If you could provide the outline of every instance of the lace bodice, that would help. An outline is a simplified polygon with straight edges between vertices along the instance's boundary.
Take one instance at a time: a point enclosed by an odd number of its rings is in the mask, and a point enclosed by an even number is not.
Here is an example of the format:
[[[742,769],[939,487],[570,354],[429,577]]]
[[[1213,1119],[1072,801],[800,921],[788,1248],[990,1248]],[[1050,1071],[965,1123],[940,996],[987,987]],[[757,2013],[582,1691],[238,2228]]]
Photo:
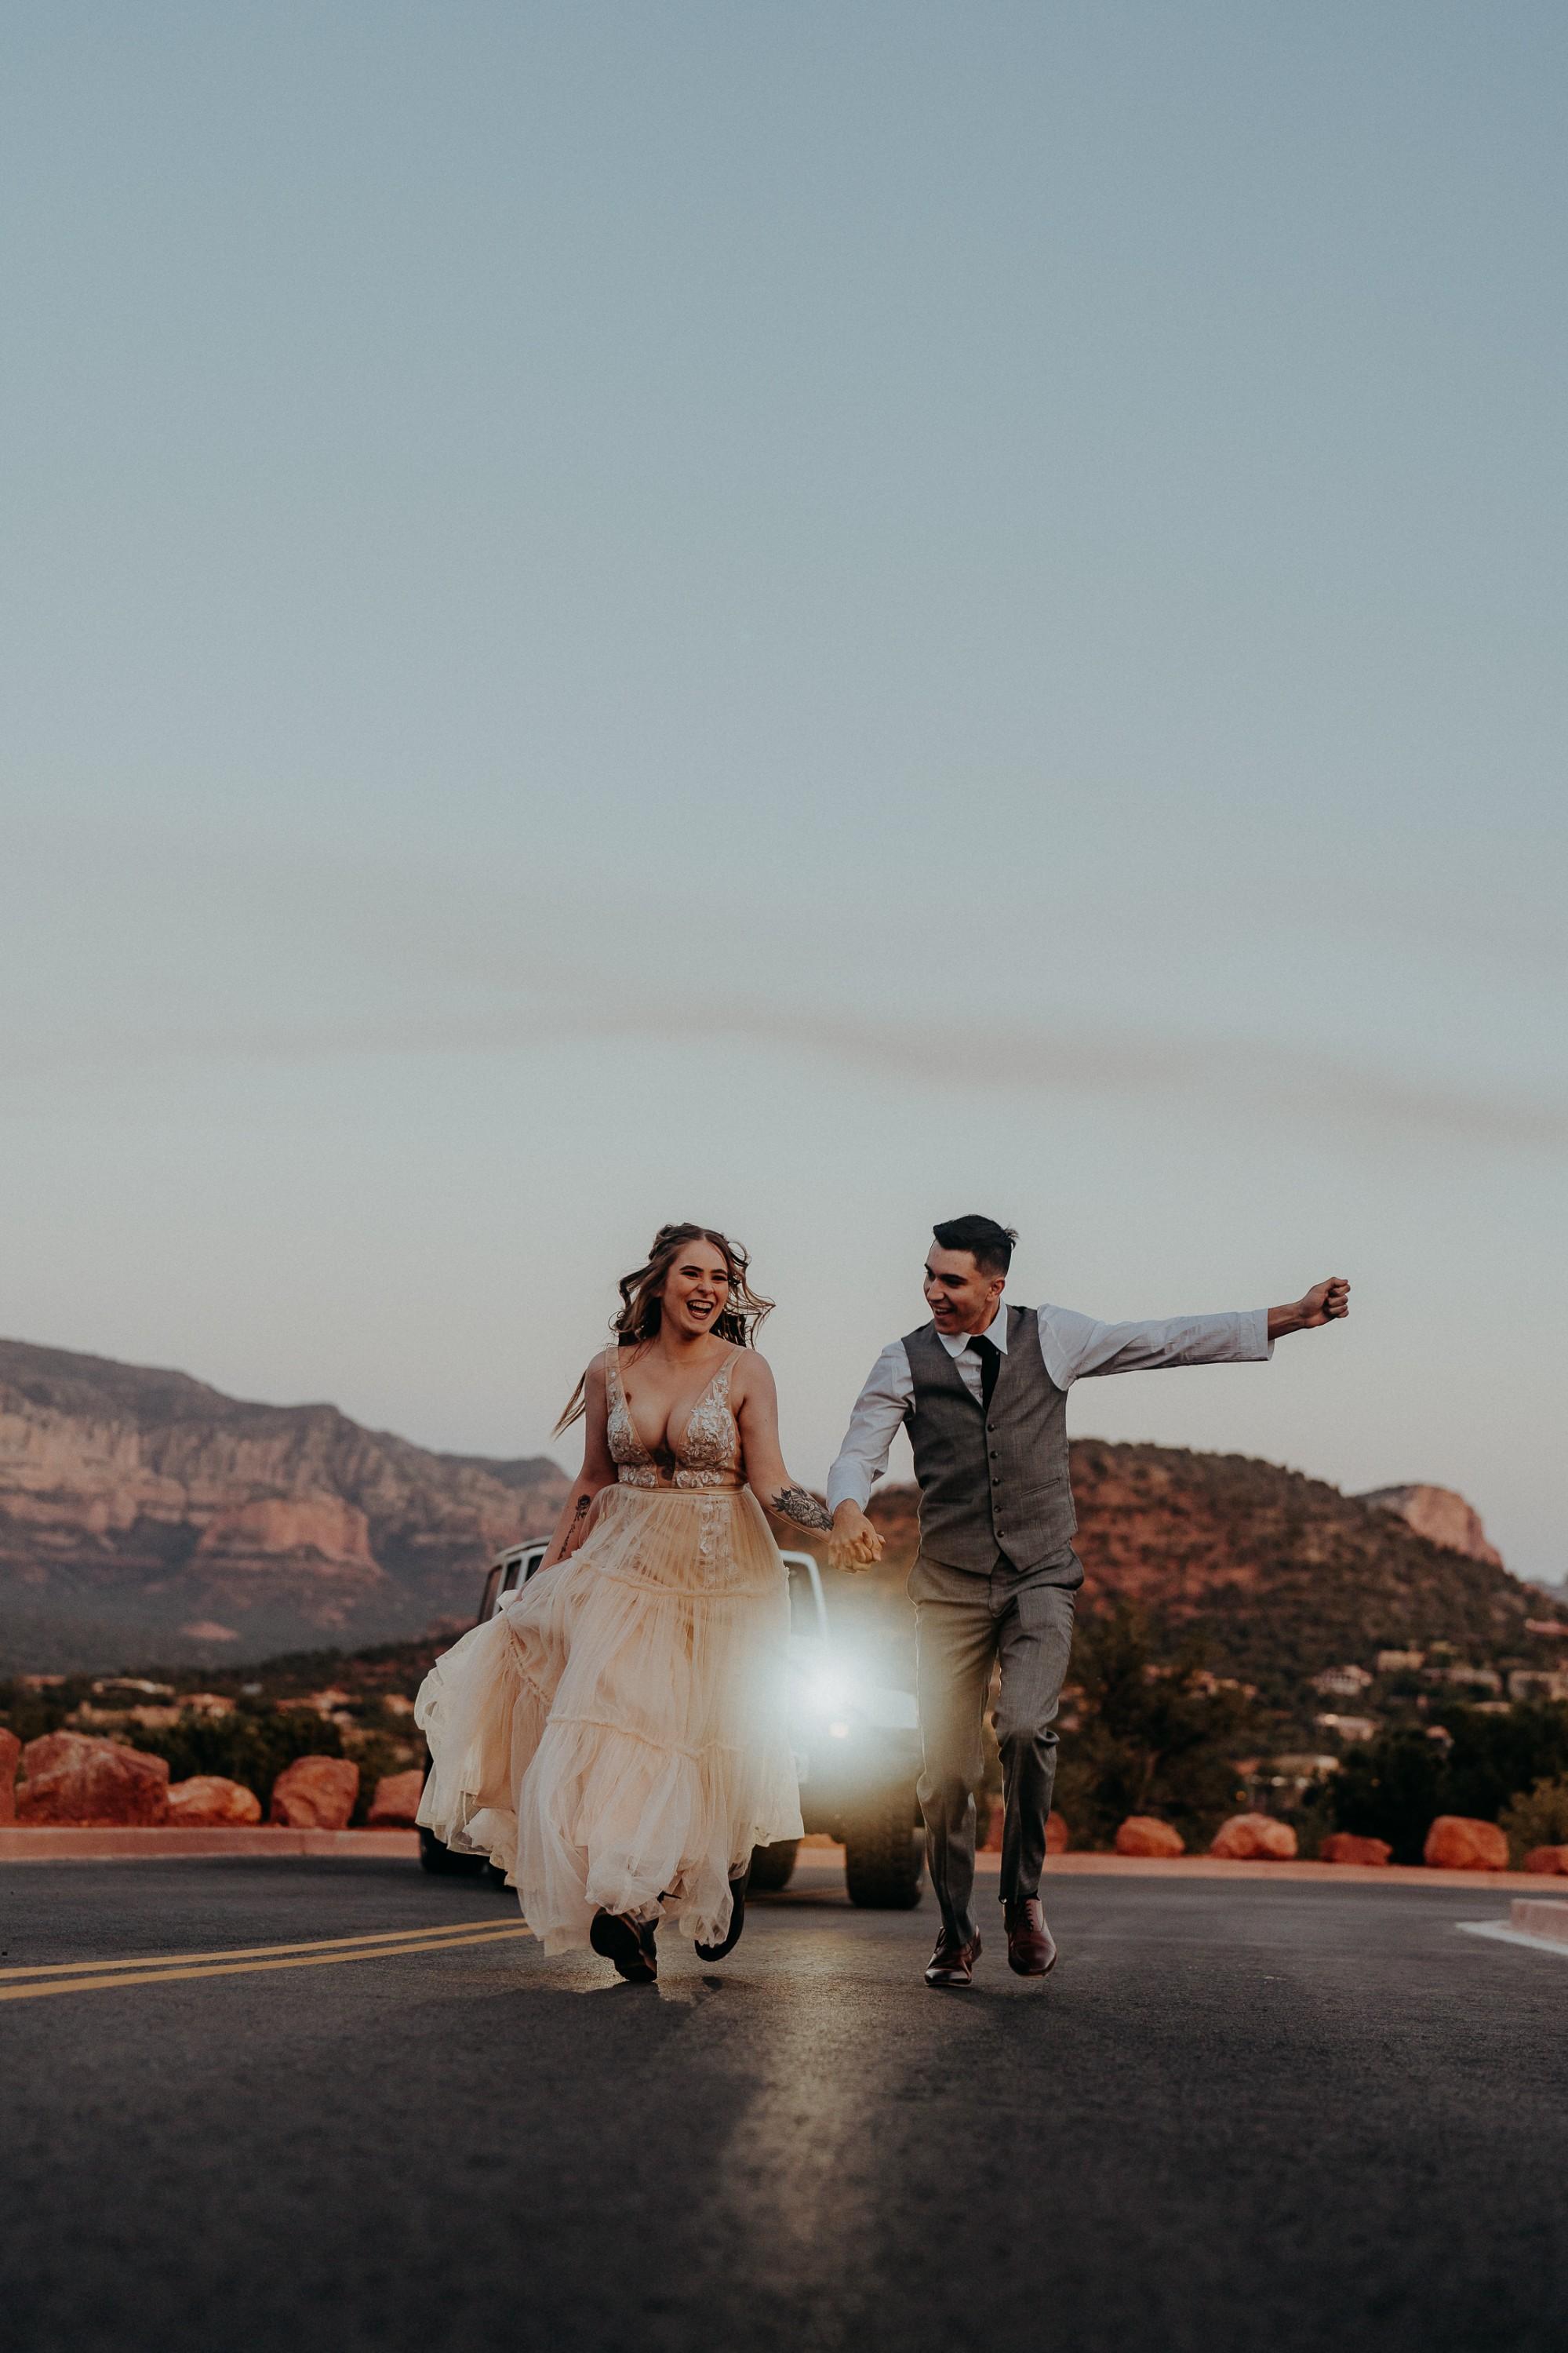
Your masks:
[[[730,1378],[739,1349],[734,1349],[694,1405],[682,1437],[671,1451],[662,1448],[651,1454],[639,1439],[620,1380],[619,1344],[611,1343],[605,1356],[609,1444],[620,1483],[645,1487],[670,1487],[682,1490],[733,1489],[742,1485],[740,1434],[729,1403]]]

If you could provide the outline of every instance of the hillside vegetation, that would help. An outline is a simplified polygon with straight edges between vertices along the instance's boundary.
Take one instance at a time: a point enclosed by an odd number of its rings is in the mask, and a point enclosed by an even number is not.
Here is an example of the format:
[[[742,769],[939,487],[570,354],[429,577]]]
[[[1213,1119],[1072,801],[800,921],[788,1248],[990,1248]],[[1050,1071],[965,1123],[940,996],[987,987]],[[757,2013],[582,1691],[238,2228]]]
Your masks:
[[[1300,1473],[1250,1458],[1088,1439],[1072,1445],[1072,1477],[1079,1516],[1077,1546],[1086,1573],[1080,1609],[1091,1616],[1116,1599],[1137,1605],[1160,1645],[1171,1651],[1190,1638],[1213,1671],[1253,1683],[1264,1707],[1295,1710],[1305,1680],[1326,1667],[1350,1662],[1371,1666],[1381,1649],[1450,1647],[1455,1656],[1486,1665],[1558,1664],[1563,1647],[1528,1633],[1525,1621],[1553,1614],[1541,1594],[1498,1567],[1436,1546],[1393,1514]],[[918,1542],[915,1489],[895,1485],[874,1496],[871,1514],[884,1531],[888,1551],[874,1582],[884,1596],[896,1595]]]

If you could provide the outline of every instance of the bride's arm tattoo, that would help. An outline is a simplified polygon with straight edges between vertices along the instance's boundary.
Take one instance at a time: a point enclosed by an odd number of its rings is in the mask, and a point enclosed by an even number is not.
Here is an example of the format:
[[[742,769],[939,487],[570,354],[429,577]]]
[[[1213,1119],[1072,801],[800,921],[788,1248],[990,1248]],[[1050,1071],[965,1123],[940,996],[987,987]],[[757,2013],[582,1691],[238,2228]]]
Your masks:
[[[539,1563],[540,1569],[557,1566],[571,1555],[582,1539],[585,1522],[591,1507],[592,1498],[587,1494],[578,1498],[571,1520],[557,1539],[554,1539]]]
[[[774,1491],[768,1498],[771,1507],[778,1514],[790,1518],[807,1528],[825,1533],[831,1531],[832,1523],[830,1515],[820,1503],[806,1491],[796,1485]]]

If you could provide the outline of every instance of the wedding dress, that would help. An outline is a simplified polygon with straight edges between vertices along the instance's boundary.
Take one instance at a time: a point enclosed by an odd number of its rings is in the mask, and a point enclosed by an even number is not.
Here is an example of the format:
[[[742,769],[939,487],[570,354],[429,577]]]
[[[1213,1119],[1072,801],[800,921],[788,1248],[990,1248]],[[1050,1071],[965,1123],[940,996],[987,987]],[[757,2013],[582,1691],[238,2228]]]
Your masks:
[[[455,1851],[486,1854],[515,1886],[524,1917],[549,1953],[584,1946],[599,1908],[641,1924],[673,1915],[682,1935],[706,1945],[722,1943],[731,1916],[730,1879],[745,1872],[753,1847],[802,1835],[797,1785],[785,1717],[789,1579],[760,1506],[742,1481],[740,1438],[728,1399],[735,1349],[694,1405],[680,1441],[656,1460],[640,1442],[620,1383],[619,1345],[605,1351],[609,1443],[619,1482],[597,1496],[587,1538],[567,1560],[541,1572],[492,1620],[473,1629],[439,1660],[420,1687],[414,1711],[433,1758],[417,1818]]]

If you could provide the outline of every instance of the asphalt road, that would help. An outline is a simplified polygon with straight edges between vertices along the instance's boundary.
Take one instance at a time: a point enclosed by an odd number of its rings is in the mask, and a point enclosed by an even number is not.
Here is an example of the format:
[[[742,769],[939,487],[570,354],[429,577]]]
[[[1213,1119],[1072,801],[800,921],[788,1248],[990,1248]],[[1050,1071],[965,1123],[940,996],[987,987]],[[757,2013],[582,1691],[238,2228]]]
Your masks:
[[[0,1873],[0,1968],[307,1945],[288,1969],[219,1958],[217,1976],[0,1978],[0,1993],[69,1982],[69,1993],[0,2001],[0,2328],[9,2353],[773,2353],[1036,2348],[1059,2353],[1560,2351],[1568,2315],[1568,1961],[1458,1934],[1454,1923],[1505,1910],[1496,1894],[1277,1883],[1064,1879],[1049,1894],[1064,1963],[1043,1987],[1010,1978],[998,1938],[970,1994],[934,1994],[920,1981],[934,1915],[856,1913],[822,1873],[752,1911],[745,1940],[718,1971],[672,1949],[658,1989],[622,1988],[592,1957],[547,1960],[525,1936],[462,1937],[516,1926],[512,1899],[394,1862],[243,1862],[18,1867]],[[319,1940],[409,1931],[424,1948],[327,1964]]]

